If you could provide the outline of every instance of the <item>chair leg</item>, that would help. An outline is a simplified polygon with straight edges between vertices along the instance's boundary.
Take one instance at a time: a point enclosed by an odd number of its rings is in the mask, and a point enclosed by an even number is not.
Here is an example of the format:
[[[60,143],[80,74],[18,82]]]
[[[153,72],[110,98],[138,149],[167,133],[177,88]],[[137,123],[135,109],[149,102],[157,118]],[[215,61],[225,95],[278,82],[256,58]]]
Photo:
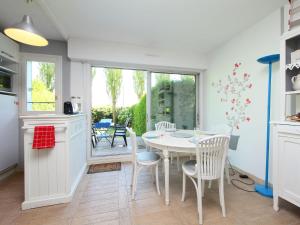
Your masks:
[[[229,169],[229,165],[228,160],[225,167],[225,173],[227,180],[228,184],[231,184],[230,176]]]
[[[155,167],[156,173],[156,186],[158,194],[160,195],[159,181],[158,170],[158,164],[156,164],[156,169]]]
[[[182,196],[181,201],[184,201],[185,199],[186,185],[186,175],[183,171],[183,179],[182,192]]]
[[[212,180],[210,180],[209,183],[208,188],[211,189],[212,184]]]
[[[92,146],[94,149],[95,147],[94,138],[93,137],[91,138]]]
[[[127,146],[127,141],[126,136],[127,135],[123,136],[124,141],[126,146]]]
[[[220,203],[222,211],[223,218],[224,217],[226,217],[225,203],[224,196],[224,180],[222,176],[220,180],[219,178],[219,193]]]
[[[136,199],[135,198],[137,183],[138,169],[136,164],[134,167],[133,178],[132,193],[132,200]]]
[[[135,167],[133,162],[132,171],[131,184],[131,188],[133,188],[134,179]]]
[[[114,143],[115,135],[113,135],[112,142],[111,143],[111,147],[113,147]]]
[[[177,170],[180,171],[180,160],[179,155],[180,154],[176,153],[177,163]]]
[[[203,197],[204,197],[205,185],[205,180],[202,180],[201,182],[202,196]]]
[[[199,220],[199,224],[203,224],[203,220],[202,207],[202,190],[201,192],[202,188],[202,184],[200,185],[199,186],[199,182],[203,182],[201,180],[199,181],[198,179],[198,186],[196,192],[197,190],[197,202],[198,212]]]

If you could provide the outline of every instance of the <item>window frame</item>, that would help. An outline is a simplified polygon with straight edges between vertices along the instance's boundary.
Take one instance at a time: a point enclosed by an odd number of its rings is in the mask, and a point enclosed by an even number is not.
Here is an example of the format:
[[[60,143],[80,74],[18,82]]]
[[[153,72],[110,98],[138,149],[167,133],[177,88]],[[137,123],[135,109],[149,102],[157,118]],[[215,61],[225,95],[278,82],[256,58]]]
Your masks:
[[[47,114],[55,114],[62,113],[62,56],[54,55],[41,54],[29,53],[21,53],[21,66],[22,74],[21,91],[22,95],[21,100],[22,105],[21,109],[22,113],[26,115]],[[55,65],[55,111],[28,111],[27,108],[27,61],[47,62],[56,64]]]

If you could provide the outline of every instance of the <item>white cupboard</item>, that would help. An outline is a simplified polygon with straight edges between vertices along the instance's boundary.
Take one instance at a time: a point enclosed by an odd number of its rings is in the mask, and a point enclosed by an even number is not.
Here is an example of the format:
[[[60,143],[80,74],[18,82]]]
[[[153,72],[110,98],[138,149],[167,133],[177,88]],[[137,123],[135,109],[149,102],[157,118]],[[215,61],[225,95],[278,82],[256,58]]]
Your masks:
[[[284,199],[300,207],[300,124],[295,122],[281,122],[273,124],[273,190],[273,196],[274,204],[273,206],[276,211],[279,210],[279,202],[280,198]]]

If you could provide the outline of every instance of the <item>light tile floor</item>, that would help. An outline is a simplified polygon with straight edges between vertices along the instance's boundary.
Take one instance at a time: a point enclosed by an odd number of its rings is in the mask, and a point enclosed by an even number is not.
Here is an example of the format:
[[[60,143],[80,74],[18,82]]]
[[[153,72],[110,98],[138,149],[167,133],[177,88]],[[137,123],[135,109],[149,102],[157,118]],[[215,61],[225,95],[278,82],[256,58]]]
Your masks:
[[[108,141],[104,140],[101,140],[101,141],[97,143],[97,145],[92,151],[92,156],[95,157],[103,157],[121,155],[130,155],[131,153],[130,145],[131,145],[130,137],[127,137],[127,141],[129,148],[125,146],[125,145],[124,141],[122,137],[116,137],[114,142],[114,146],[112,148],[111,145]],[[144,149],[146,148],[144,143],[141,137],[137,137],[138,149]]]
[[[7,225],[117,225],[198,225],[195,190],[190,181],[188,182],[186,199],[185,203],[180,201],[181,193],[181,172],[178,173],[175,165],[172,165],[170,181],[171,192],[170,196],[171,202],[170,206],[164,205],[163,177],[160,173],[162,196],[157,196],[150,172],[145,171],[140,174],[138,184],[137,196],[135,201],[131,201],[130,194],[131,168],[131,164],[122,164],[122,170],[120,171],[101,173],[89,175],[85,175],[71,203],[22,211],[21,212],[20,205],[23,199],[23,173],[18,173],[0,183],[0,225]],[[218,196],[217,185],[214,183],[212,189],[206,189],[203,203],[204,207],[204,225],[300,225],[300,209],[286,202],[282,203],[280,212],[275,212],[272,208],[272,200],[262,197],[255,193],[249,193],[238,190],[231,185],[226,184],[225,189],[225,198],[227,213],[227,218],[222,218]]]

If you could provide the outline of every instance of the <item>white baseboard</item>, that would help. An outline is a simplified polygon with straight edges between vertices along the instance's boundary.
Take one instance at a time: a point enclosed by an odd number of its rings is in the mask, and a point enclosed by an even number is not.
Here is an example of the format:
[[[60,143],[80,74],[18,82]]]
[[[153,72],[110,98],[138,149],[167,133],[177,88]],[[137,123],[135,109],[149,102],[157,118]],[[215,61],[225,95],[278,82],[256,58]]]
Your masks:
[[[17,171],[17,165],[14,165],[10,167],[2,171],[1,170],[0,177],[0,181],[5,179],[13,174]]]
[[[53,205],[65,203],[70,202],[72,198],[72,196],[66,195],[54,195],[52,196],[48,196],[45,198],[40,198],[35,200],[25,201],[22,204],[22,210],[26,210],[28,209],[40,207]]]

